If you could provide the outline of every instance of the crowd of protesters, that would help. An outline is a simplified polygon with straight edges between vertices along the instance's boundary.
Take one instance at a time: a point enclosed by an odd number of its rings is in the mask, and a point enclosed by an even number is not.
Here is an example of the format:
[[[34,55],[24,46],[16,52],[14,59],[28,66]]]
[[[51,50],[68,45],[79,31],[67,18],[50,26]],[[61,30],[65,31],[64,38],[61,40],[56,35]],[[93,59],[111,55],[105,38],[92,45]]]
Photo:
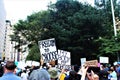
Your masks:
[[[60,70],[61,69],[56,68],[56,66],[54,65],[49,65],[45,64],[41,59],[40,65],[42,66],[37,66],[27,67],[23,70],[21,69],[19,70],[15,64],[14,61],[8,61],[4,64],[0,63],[0,80],[120,80],[120,65],[119,61],[116,65],[112,65],[110,66],[111,65],[102,64],[98,67],[89,67],[85,65],[79,66],[75,65],[73,69],[69,70],[68,69],[64,69],[64,68]]]

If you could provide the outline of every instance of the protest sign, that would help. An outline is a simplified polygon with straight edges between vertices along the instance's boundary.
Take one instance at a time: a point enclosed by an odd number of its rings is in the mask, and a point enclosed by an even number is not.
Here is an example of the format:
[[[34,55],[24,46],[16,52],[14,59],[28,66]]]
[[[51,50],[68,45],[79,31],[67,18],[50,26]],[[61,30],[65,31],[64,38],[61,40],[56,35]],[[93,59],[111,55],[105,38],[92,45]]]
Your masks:
[[[62,50],[58,50],[58,64],[59,68],[66,68],[71,65],[70,52]]]
[[[85,64],[86,66],[91,67],[98,67],[98,61],[96,60],[89,60],[91,61],[86,61]]]
[[[44,61],[45,62],[49,62],[49,61],[58,59],[58,55],[55,43],[55,39],[53,38],[45,40],[43,40],[38,42],[41,55]]]
[[[81,58],[81,65],[84,65],[86,61],[86,58]]]
[[[100,58],[100,63],[109,63],[109,58],[107,57],[100,57],[99,60]]]

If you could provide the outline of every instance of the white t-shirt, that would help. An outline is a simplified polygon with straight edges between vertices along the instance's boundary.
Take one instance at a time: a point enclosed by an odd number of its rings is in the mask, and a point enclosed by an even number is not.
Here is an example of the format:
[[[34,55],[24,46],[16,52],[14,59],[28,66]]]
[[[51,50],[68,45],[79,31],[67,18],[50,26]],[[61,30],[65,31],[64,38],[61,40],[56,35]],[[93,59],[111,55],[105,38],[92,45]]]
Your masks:
[[[22,80],[28,80],[28,74],[23,72],[21,75]]]

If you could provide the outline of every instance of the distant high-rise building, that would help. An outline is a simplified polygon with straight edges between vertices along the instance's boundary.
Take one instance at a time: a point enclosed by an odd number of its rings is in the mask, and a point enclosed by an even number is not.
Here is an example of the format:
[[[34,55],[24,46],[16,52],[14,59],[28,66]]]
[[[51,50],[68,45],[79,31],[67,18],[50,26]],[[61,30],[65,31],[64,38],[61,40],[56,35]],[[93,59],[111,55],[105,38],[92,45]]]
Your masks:
[[[11,21],[7,20],[6,21],[5,35],[5,41],[4,39],[5,42],[4,43],[5,47],[4,45],[4,50],[5,60],[14,60],[13,46],[13,41],[11,39],[10,35],[13,35],[13,28],[11,24]]]
[[[0,0],[0,59],[2,59],[4,52],[3,54],[4,50],[4,45],[5,31],[5,23],[6,17],[6,13],[3,0]]]
[[[14,37],[16,38],[11,38],[10,35],[12,36],[16,35],[14,33],[13,27],[15,27],[11,25],[11,21],[10,20],[6,20],[5,36],[5,38],[4,42],[5,40],[4,45],[5,45],[4,48],[4,59],[7,60],[21,61],[24,60],[25,61],[27,54],[28,56],[27,52],[28,54],[27,50],[27,46],[29,45],[21,45],[20,42],[21,38],[23,41],[24,37],[23,36],[19,34],[18,37],[19,35],[20,39],[19,42],[14,41],[18,38]],[[18,46],[19,44],[19,48]]]

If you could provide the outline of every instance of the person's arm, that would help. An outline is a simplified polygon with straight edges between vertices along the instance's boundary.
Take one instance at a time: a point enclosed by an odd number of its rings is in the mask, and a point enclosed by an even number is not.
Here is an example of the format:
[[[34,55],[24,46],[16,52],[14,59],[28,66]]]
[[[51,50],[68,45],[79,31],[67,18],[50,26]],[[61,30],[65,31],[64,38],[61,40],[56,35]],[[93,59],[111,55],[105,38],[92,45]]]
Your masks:
[[[59,79],[62,80],[65,78],[65,72],[64,74],[65,70],[66,69],[62,69],[60,75],[59,74]]]
[[[83,68],[82,66],[78,73],[79,75],[79,72],[81,76],[81,80],[85,80],[86,75],[88,67],[83,66]]]

